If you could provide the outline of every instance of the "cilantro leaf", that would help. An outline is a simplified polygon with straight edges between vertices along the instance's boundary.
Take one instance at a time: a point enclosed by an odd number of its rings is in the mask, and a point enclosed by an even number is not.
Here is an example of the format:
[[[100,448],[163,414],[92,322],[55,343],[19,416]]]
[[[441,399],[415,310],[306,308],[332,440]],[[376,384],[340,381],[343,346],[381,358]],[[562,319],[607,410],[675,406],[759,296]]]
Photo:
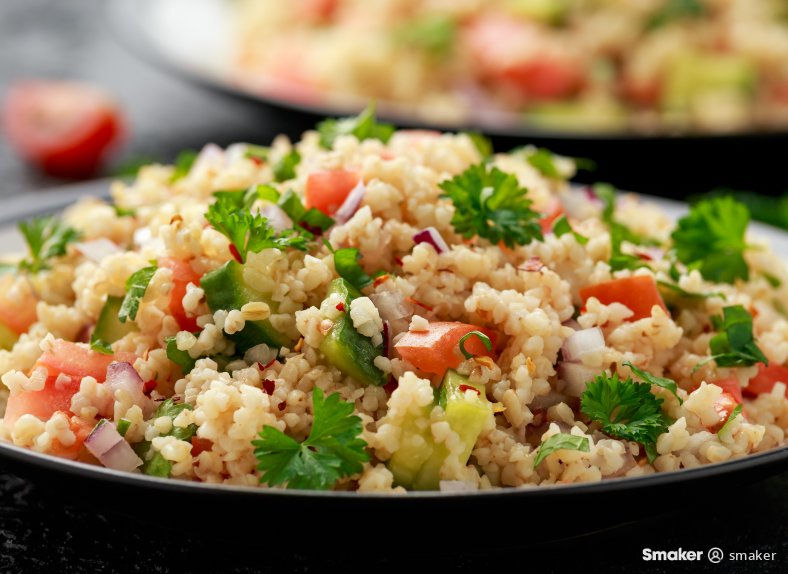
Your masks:
[[[359,250],[355,248],[344,248],[334,251],[334,265],[338,275],[346,280],[352,285],[360,290],[372,284],[373,280],[364,270],[359,262],[362,257]]]
[[[359,437],[362,431],[362,420],[353,414],[355,405],[341,400],[339,393],[334,393],[324,399],[322,390],[316,387],[313,392],[313,424],[308,438],[300,443],[273,427],[266,425],[259,434],[260,438],[251,442],[255,447],[254,453],[259,462],[258,468],[261,472],[260,481],[273,486],[287,483],[287,488],[325,490],[333,486],[340,478],[360,472],[369,457],[365,450],[367,443]]]
[[[538,466],[547,456],[559,450],[572,450],[584,452],[589,452],[590,448],[588,438],[564,433],[559,433],[550,437],[541,444],[534,462],[534,467]]]
[[[259,214],[253,214],[246,210],[237,211],[234,199],[229,196],[217,196],[216,201],[208,208],[205,216],[206,220],[216,229],[227,237],[234,247],[241,262],[245,261],[249,252],[257,253],[267,248],[285,249],[289,247],[305,251],[308,247],[308,242],[312,239],[311,234],[294,229],[285,231],[277,235],[264,216]]]
[[[438,186],[446,192],[441,196],[450,198],[455,206],[455,213],[451,222],[456,232],[466,238],[471,238],[477,235],[486,239],[495,244],[502,241],[509,247],[528,244],[534,239],[543,240],[539,219],[540,215],[530,208],[532,202],[526,198],[527,189],[521,188],[514,174],[507,174],[495,167],[489,168],[483,164],[476,164],[452,179],[444,181]]]
[[[651,385],[647,383],[634,383],[631,378],[621,381],[616,373],[610,378],[604,372],[589,383],[581,397],[581,410],[592,420],[600,424],[602,432],[615,438],[634,441],[642,444],[651,463],[656,457],[656,442],[660,434],[666,432],[671,421],[661,410],[662,399],[655,397],[650,391]]]
[[[60,219],[49,216],[19,222],[18,227],[28,245],[29,256],[18,263],[19,269],[33,273],[50,268],[49,259],[65,255],[67,245],[78,240],[80,236],[79,232],[63,223]]]
[[[717,282],[732,283],[737,279],[749,280],[749,269],[742,253],[746,250],[745,234],[750,218],[748,208],[728,195],[700,201],[691,208],[689,214],[679,219],[677,226],[672,235],[675,257],[690,269],[698,269],[706,280]]]
[[[752,315],[741,305],[736,305],[723,308],[723,315],[712,317],[712,322],[718,333],[708,342],[712,356],[708,359],[696,365],[695,370],[710,360],[714,360],[719,367],[730,367],[751,366],[760,362],[768,366],[768,360],[756,343],[753,333]]]
[[[326,149],[332,149],[337,137],[344,135],[354,135],[358,140],[375,139],[387,143],[396,130],[393,125],[377,122],[375,113],[376,107],[372,101],[358,116],[340,119],[328,119],[319,123],[317,128],[320,138],[320,145]]]
[[[301,161],[301,155],[293,148],[289,153],[280,158],[272,167],[275,181],[282,182],[293,179],[296,177],[295,169]]]
[[[671,392],[678,400],[680,405],[684,402],[679,396],[677,392],[677,383],[670,379],[653,375],[636,367],[630,361],[624,361],[622,365],[629,367],[632,372],[645,382],[654,385],[664,388]]]
[[[553,231],[556,236],[560,237],[570,232],[574,237],[578,244],[583,245],[588,244],[589,238],[580,234],[580,233],[574,231],[568,221],[565,215],[561,215],[553,222]]]
[[[126,293],[122,302],[118,315],[119,322],[124,323],[131,318],[133,322],[136,318],[140,303],[146,292],[149,284],[158,267],[155,264],[138,270],[129,277],[126,282]]]
[[[188,149],[181,151],[175,159],[173,172],[170,179],[170,183],[173,183],[187,176],[189,173],[198,155],[196,151]]]

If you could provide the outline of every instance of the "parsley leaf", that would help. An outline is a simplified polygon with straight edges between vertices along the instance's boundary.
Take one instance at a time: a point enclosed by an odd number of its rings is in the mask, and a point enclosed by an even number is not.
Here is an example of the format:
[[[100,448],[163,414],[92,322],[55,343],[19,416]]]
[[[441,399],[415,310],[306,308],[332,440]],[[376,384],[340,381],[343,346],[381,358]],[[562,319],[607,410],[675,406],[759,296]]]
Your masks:
[[[229,196],[223,195],[217,197],[215,202],[209,207],[205,215],[206,220],[216,229],[228,238],[236,250],[241,263],[245,261],[249,252],[257,253],[267,248],[285,249],[289,247],[305,251],[308,247],[308,243],[312,238],[311,234],[294,229],[284,231],[278,235],[269,224],[267,218],[259,214],[253,214],[249,211],[236,209],[235,200]]]
[[[90,345],[90,349],[97,352],[110,355],[114,353],[111,347],[111,344],[101,339],[95,338],[91,335]]]
[[[334,224],[333,219],[316,208],[312,208],[306,209],[298,195],[289,189],[276,203],[294,223],[304,228],[308,231],[314,234],[319,234],[326,230]]]
[[[728,417],[726,421],[717,433],[718,437],[725,437],[729,430],[733,420],[742,413],[743,406],[740,402],[733,410]]]
[[[135,321],[140,303],[146,292],[149,284],[158,267],[155,264],[138,270],[129,277],[126,282],[126,293],[123,300],[117,317],[122,324],[129,320]]]
[[[293,148],[289,153],[280,158],[273,166],[273,171],[274,177],[277,182],[282,182],[293,179],[296,177],[295,169],[301,161],[301,155]]]
[[[754,338],[753,331],[752,316],[741,304],[723,308],[723,316],[712,316],[712,322],[718,333],[708,342],[712,356],[708,359],[696,365],[695,370],[710,360],[714,360],[719,367],[730,367],[751,366],[760,362],[768,366],[768,360],[758,346]]]
[[[532,202],[526,198],[527,189],[521,188],[514,174],[507,174],[495,167],[489,168],[483,164],[476,164],[452,179],[444,181],[438,186],[446,192],[441,196],[450,198],[455,206],[455,213],[451,222],[456,232],[466,238],[471,238],[477,235],[486,239],[495,244],[502,241],[509,247],[528,244],[534,239],[543,240],[539,219],[540,215],[530,208]]]
[[[169,398],[160,404],[156,410],[154,418],[165,416],[169,417],[174,421],[183,410],[193,410],[193,405],[186,403],[176,403],[173,398]],[[161,436],[173,436],[179,440],[188,441],[197,432],[197,425],[191,424],[186,427],[180,427],[173,425],[170,431],[166,434]]]
[[[18,227],[26,242],[29,250],[29,256],[18,263],[19,269],[35,273],[50,268],[49,259],[65,255],[67,245],[78,240],[80,236],[79,232],[63,223],[60,219],[49,216],[19,222]]]
[[[175,159],[173,172],[170,179],[170,183],[173,183],[187,176],[189,173],[198,155],[198,154],[195,150],[187,150],[181,151]]]
[[[188,352],[178,349],[175,336],[165,338],[166,348],[166,355],[169,360],[181,367],[182,373],[184,375],[188,374],[195,367],[196,359],[192,358]]]
[[[334,251],[334,265],[338,275],[346,280],[352,285],[360,290],[372,284],[374,280],[364,270],[359,262],[362,257],[360,251],[355,248],[343,248]]]
[[[654,385],[664,388],[671,392],[678,400],[680,405],[684,402],[679,396],[677,392],[677,383],[670,379],[656,376],[651,374],[636,367],[629,361],[624,361],[622,365],[629,367],[632,372],[645,382]]]
[[[464,132],[469,137],[479,153],[485,160],[493,155],[494,151],[493,145],[490,139],[478,132]]]
[[[690,292],[682,288],[677,284],[668,282],[663,280],[658,280],[657,282],[658,286],[679,297],[690,299],[706,299],[714,297],[718,297],[722,299],[726,298],[723,292],[708,292],[704,293]]]
[[[387,143],[395,131],[394,125],[376,122],[375,105],[372,101],[358,116],[340,119],[328,119],[320,122],[316,128],[320,137],[320,145],[326,149],[332,149],[337,137],[344,135],[354,135],[358,140],[375,139]]]
[[[136,209],[132,208],[122,207],[114,203],[113,208],[117,217],[136,217],[137,213]]]
[[[525,157],[527,162],[544,176],[553,179],[566,179],[564,175],[556,164],[556,156],[550,151],[544,148],[536,148],[526,153]]]
[[[534,462],[534,467],[538,466],[547,456],[559,450],[572,450],[584,452],[589,452],[590,448],[588,438],[564,433],[559,433],[550,437],[541,444]]]
[[[609,263],[612,270],[633,269],[649,266],[641,258],[633,254],[623,253],[622,244],[626,242],[636,245],[659,245],[657,241],[644,237],[632,231],[625,225],[617,221],[614,215],[615,211],[616,191],[614,187],[605,183],[598,183],[593,186],[594,193],[603,203],[602,220],[608,225],[611,239],[611,258]]]
[[[603,372],[589,383],[581,397],[581,410],[592,420],[600,424],[602,432],[618,439],[636,441],[643,445],[649,461],[653,462],[656,457],[656,442],[659,435],[667,431],[670,420],[661,410],[662,399],[655,397],[650,391],[651,385],[647,383],[634,383],[631,378],[621,381],[616,373],[610,378]]]
[[[743,255],[745,248],[745,234],[750,218],[748,208],[728,195],[701,201],[691,207],[689,214],[679,219],[677,226],[672,235],[675,257],[690,269],[698,269],[706,280],[717,282],[733,283],[737,279],[749,280],[749,269]]]
[[[553,222],[553,231],[556,236],[560,237],[570,232],[574,237],[578,244],[583,245],[588,244],[589,238],[580,234],[580,233],[574,231],[568,221],[565,215],[561,215]]]
[[[141,472],[150,476],[169,477],[172,470],[172,463],[165,458],[160,452],[155,452],[148,460],[147,456],[151,447],[151,441],[142,441],[133,445],[134,452],[143,460],[143,464],[140,468]],[[184,403],[176,403],[171,397],[160,404],[152,418],[154,419],[163,416],[167,416],[174,420],[183,410],[193,410],[192,404]],[[169,432],[159,436],[173,436],[179,440],[188,441],[196,434],[197,428],[196,424],[191,424],[186,427],[178,427],[173,425]]]
[[[259,462],[258,468],[261,472],[260,482],[275,486],[287,482],[287,488],[325,490],[333,486],[341,477],[360,472],[369,457],[365,450],[367,443],[359,437],[362,431],[362,420],[354,414],[354,403],[342,402],[339,393],[334,393],[324,399],[323,391],[316,387],[313,392],[313,424],[308,438],[300,443],[273,427],[266,425],[260,433],[260,439],[251,442],[255,447],[254,453]]]

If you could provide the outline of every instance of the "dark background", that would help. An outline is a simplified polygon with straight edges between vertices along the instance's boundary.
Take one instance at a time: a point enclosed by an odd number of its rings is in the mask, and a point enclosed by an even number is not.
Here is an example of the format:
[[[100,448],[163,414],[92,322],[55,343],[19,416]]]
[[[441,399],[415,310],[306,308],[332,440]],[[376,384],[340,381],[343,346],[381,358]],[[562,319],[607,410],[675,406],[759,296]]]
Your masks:
[[[227,546],[201,533],[200,523],[189,524],[176,531],[161,530],[162,525],[177,524],[178,505],[150,507],[149,519],[131,518],[111,512],[95,513],[91,505],[51,486],[38,486],[8,472],[0,459],[0,572],[307,572],[406,569],[473,572],[503,571],[650,572],[786,572],[788,550],[788,472],[753,486],[732,486],[692,505],[672,506],[643,498],[643,520],[587,536],[534,545],[527,542],[539,528],[539,519],[522,507],[522,527],[497,533],[494,516],[470,516],[458,526],[457,545],[431,545],[429,540],[415,544],[407,539],[407,524],[387,524],[384,517],[370,517],[371,528],[347,533],[347,543],[319,552],[309,551],[310,538],[332,530],[330,516],[308,516],[309,531],[293,532],[293,540],[302,540],[297,551],[266,545],[265,529],[276,522],[262,516],[259,542]],[[3,0],[0,4],[0,91],[21,78],[73,78],[96,83],[111,91],[123,105],[130,127],[129,139],[108,171],[144,159],[170,161],[182,148],[198,148],[210,140],[222,145],[237,141],[268,142],[275,133],[299,134],[312,120],[198,90],[133,58],[116,41],[103,16],[102,3],[84,0]],[[727,147],[703,142],[679,149],[590,142],[554,148],[600,160],[603,177],[627,188],[674,195],[703,191],[720,184],[778,193],[786,189],[783,163],[774,157],[787,155],[784,139],[731,141]],[[777,551],[777,563],[646,563],[641,560],[642,548],[706,550],[714,545],[727,551]],[[33,199],[37,190],[60,183],[27,169],[0,138],[0,198],[24,193]],[[594,524],[595,519],[576,507],[567,519]],[[356,540],[372,540],[376,550],[372,556],[364,556]],[[508,541],[505,549],[488,549],[487,541],[502,537]],[[704,160],[719,169],[695,168],[688,159]],[[124,503],[123,492],[116,493],[119,508]],[[611,163],[627,168],[614,172]],[[228,532],[232,530],[232,516],[228,516]],[[414,520],[430,520],[427,516],[414,516]]]

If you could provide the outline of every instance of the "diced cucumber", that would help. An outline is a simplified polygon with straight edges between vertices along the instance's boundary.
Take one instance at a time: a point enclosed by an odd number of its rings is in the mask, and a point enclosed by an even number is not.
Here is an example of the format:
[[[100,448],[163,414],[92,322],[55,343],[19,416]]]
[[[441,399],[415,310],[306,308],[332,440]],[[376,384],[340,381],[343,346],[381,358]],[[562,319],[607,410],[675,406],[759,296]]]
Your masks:
[[[123,301],[123,297],[108,296],[104,306],[101,311],[91,338],[102,341],[106,343],[114,343],[129,333],[137,330],[135,325],[131,320],[123,323],[119,320],[118,315]]]
[[[261,301],[267,303],[272,313],[277,313],[278,305],[269,297],[247,285],[243,278],[243,266],[235,261],[230,261],[223,266],[205,275],[200,282],[205,294],[209,308],[214,312],[218,310],[240,310],[246,303]],[[236,343],[236,348],[242,353],[254,346],[263,343],[277,349],[284,347],[292,348],[294,342],[289,337],[275,329],[269,319],[254,321],[247,321],[243,330],[237,333],[227,336]]]
[[[345,304],[349,305],[352,300],[363,295],[360,291],[343,278],[338,278],[329,283],[328,296],[334,294],[338,294],[344,302]]]
[[[10,350],[19,338],[18,334],[2,323],[0,323],[0,349],[5,349]]]
[[[525,114],[525,120],[535,127],[552,130],[589,131],[612,131],[620,129],[626,125],[626,115],[623,109],[613,101],[568,101],[547,103],[530,106]]]
[[[435,445],[433,441],[429,424],[422,428],[417,427],[416,420],[409,420],[403,425],[400,440],[400,446],[386,463],[388,468],[392,473],[397,484],[411,488],[416,481],[423,466],[432,457],[435,450]],[[428,405],[423,412],[423,419],[429,420],[430,412],[434,405]]]
[[[747,58],[741,56],[725,54],[704,55],[693,53],[687,53],[675,58],[667,70],[662,105],[664,109],[686,109],[699,94],[720,91],[732,91],[740,93],[753,93],[757,83],[757,70]]]
[[[451,370],[446,373],[440,392],[440,405],[444,408],[446,419],[454,431],[459,435],[463,445],[463,450],[460,456],[460,461],[466,464],[484,426],[492,410],[492,406],[486,397],[484,385],[472,383],[465,377]]]

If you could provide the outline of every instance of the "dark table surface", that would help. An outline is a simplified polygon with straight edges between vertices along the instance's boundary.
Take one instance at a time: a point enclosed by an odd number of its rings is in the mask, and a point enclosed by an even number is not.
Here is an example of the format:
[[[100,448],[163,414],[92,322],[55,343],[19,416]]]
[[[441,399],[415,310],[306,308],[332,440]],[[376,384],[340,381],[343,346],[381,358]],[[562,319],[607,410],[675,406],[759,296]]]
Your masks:
[[[661,509],[662,515],[579,538],[529,545],[529,531],[539,524],[524,508],[522,529],[501,534],[511,541],[505,549],[485,550],[484,539],[497,533],[475,531],[473,516],[461,526],[457,548],[434,548],[429,552],[413,552],[397,542],[406,534],[406,525],[358,535],[379,537],[385,542],[378,553],[359,559],[353,544],[318,553],[250,547],[232,550],[206,563],[203,552],[213,541],[200,534],[199,524],[191,532],[151,533],[164,516],[172,516],[177,509],[151,509],[151,521],[92,511],[89,506],[7,472],[0,459],[0,572],[181,572],[202,571],[245,572],[317,572],[345,569],[384,570],[404,567],[442,571],[484,572],[503,569],[552,571],[661,572],[786,572],[788,559],[788,473],[686,506]],[[267,141],[279,131],[296,135],[308,125],[303,118],[198,90],[135,59],[117,44],[102,15],[100,3],[87,0],[4,0],[0,5],[0,86],[3,92],[12,81],[34,77],[79,79],[102,85],[116,95],[128,116],[130,132],[122,152],[109,169],[143,158],[169,160],[182,148],[199,148],[204,142]],[[721,548],[726,551],[778,553],[774,562],[644,562],[640,555],[645,547],[668,550]],[[61,183],[25,168],[0,137],[0,198],[30,192]],[[762,189],[775,192],[786,188],[783,174],[767,177]],[[330,519],[317,517],[318,528],[330,528]],[[578,508],[575,519],[594,521]],[[757,163],[754,157],[741,157],[741,162]],[[579,150],[593,158],[594,148]],[[720,183],[709,179],[699,186]],[[644,498],[644,510],[653,503]]]

